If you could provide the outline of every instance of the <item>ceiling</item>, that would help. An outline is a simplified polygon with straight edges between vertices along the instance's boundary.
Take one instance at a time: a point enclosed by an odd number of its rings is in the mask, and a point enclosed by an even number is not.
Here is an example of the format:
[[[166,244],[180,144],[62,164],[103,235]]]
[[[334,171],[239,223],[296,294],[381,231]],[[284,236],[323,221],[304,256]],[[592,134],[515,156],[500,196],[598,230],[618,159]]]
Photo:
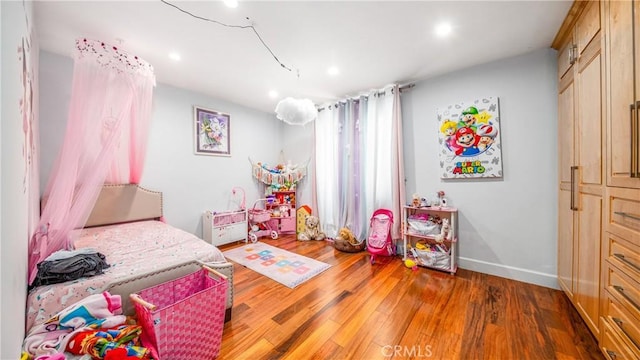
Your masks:
[[[35,1],[34,6],[35,26],[41,50],[71,56],[76,38],[83,37],[104,41],[143,58],[154,66],[158,82],[192,90],[266,112],[273,112],[278,100],[287,96],[308,98],[318,105],[351,96],[392,83],[404,84],[503,58],[549,47],[573,1],[252,1],[239,1],[238,8],[229,8],[220,1],[168,1],[195,15],[232,25],[252,25],[269,48],[264,46],[251,28],[234,28],[196,19],[158,0],[154,1]],[[447,20],[453,28],[448,37],[435,36],[434,26]],[[182,59],[176,62],[168,57],[170,52],[178,52]],[[339,74],[332,76],[327,73],[329,66],[337,66]],[[267,93],[276,90],[280,96],[272,99]]]

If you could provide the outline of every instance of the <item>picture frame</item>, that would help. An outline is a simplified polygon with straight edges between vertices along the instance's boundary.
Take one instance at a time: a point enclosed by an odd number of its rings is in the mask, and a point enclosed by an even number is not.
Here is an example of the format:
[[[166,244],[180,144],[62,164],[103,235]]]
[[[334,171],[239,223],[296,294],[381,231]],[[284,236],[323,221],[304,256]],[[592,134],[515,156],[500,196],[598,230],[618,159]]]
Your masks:
[[[197,106],[194,106],[194,134],[195,154],[200,155],[231,156],[230,147],[230,115],[225,113]]]
[[[438,126],[434,130],[438,131],[439,154],[441,178],[445,179],[503,178],[501,135],[501,120],[499,108],[499,98],[495,96],[489,96],[470,101],[463,101],[437,109],[437,118]]]

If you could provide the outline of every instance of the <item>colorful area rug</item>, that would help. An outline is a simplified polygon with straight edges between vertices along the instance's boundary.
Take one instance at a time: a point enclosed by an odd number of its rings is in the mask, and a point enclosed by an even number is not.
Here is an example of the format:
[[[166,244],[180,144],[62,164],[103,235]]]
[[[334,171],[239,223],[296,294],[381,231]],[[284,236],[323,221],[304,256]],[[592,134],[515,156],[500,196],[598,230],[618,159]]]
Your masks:
[[[287,251],[261,242],[258,242],[253,244],[249,244],[223,252],[225,257],[246,267],[272,279],[290,288],[294,288],[300,284],[328,269],[330,265],[310,258]]]

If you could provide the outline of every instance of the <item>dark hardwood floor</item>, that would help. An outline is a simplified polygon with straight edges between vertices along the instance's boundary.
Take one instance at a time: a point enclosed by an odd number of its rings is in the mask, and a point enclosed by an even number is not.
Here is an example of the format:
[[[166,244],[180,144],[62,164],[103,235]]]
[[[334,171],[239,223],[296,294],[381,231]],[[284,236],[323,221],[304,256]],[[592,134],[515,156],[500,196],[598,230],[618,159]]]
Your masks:
[[[284,236],[276,240],[261,238],[260,241],[331,264],[330,269],[292,290],[243,266],[235,265],[235,297],[232,318],[225,326],[219,359],[503,359],[603,359],[594,339],[564,294],[560,291],[461,269],[455,275],[423,268],[416,271],[406,268],[399,257],[371,265],[366,252],[353,254],[336,251],[325,241],[297,242],[294,236]],[[223,251],[244,243],[221,246]]]

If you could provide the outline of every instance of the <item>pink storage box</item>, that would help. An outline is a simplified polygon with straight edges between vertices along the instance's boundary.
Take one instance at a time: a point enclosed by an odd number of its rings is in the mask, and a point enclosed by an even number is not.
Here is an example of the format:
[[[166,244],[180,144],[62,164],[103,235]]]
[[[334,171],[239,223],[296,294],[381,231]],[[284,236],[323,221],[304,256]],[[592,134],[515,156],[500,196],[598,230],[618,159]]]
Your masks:
[[[214,270],[204,267],[203,269],[177,279],[142,290],[137,294],[132,294],[131,299],[134,304],[138,321],[143,329],[141,339],[143,346],[150,348],[155,359],[162,360],[211,360],[218,356],[221,344],[225,313],[227,278]]]
[[[238,223],[245,221],[245,210],[239,210],[237,211],[232,211],[220,213],[213,213],[213,226],[220,226]]]
[[[255,209],[248,209],[249,215],[249,220],[254,223],[260,223],[269,221],[271,218],[271,212],[267,210],[258,209],[254,208]]]

